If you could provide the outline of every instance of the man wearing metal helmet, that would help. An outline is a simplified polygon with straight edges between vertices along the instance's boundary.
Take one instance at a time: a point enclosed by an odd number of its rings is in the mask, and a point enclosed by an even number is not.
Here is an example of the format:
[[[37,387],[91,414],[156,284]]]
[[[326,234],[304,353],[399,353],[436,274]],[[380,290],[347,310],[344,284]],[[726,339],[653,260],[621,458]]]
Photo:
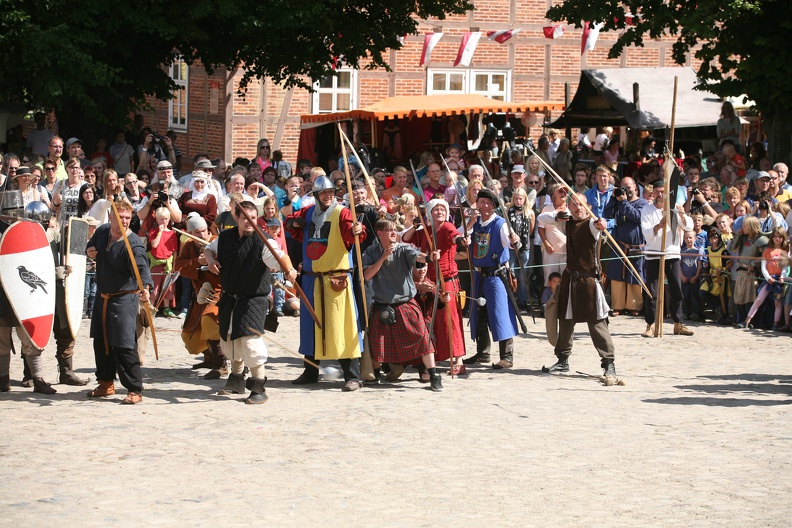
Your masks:
[[[292,383],[299,384],[318,383],[318,369],[315,365],[320,361],[338,359],[344,372],[345,391],[355,391],[363,385],[360,376],[360,361],[362,342],[354,293],[351,282],[352,260],[350,253],[356,235],[365,240],[366,232],[360,223],[356,222],[351,211],[339,205],[335,197],[335,187],[327,176],[318,176],[312,188],[315,204],[295,212],[286,219],[286,228],[294,239],[302,243],[304,257],[301,284],[309,301],[314,308],[321,322],[321,328],[317,327],[307,310],[301,311],[300,332],[300,351],[311,363],[306,362],[304,372]]]

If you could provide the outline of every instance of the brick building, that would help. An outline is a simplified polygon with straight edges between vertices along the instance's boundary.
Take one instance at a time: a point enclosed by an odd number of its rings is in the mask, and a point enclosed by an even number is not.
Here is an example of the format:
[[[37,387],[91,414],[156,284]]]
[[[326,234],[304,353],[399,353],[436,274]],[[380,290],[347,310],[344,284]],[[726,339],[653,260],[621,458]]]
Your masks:
[[[162,132],[170,128],[177,132],[187,168],[192,155],[204,152],[230,161],[237,157],[254,158],[257,140],[268,138],[274,149],[282,150],[286,160],[295,164],[300,134],[300,115],[361,108],[388,96],[445,93],[477,93],[509,101],[564,101],[564,85],[569,82],[573,94],[582,69],[674,66],[670,51],[673,39],[647,40],[644,48],[630,48],[617,60],[608,60],[607,54],[615,39],[615,34],[601,33],[595,49],[581,56],[581,30],[569,27],[560,39],[546,39],[542,28],[549,25],[545,15],[553,0],[481,0],[475,10],[443,20],[421,21],[417,35],[407,36],[402,50],[389,50],[387,58],[392,70],[356,71],[340,68],[337,76],[322,80],[314,93],[301,89],[285,90],[268,80],[250,83],[245,97],[238,96],[236,92],[242,73],[221,71],[208,75],[200,64],[188,65],[177,63],[171,69],[171,75],[183,88],[178,98],[170,102],[152,101],[153,111],[144,114],[145,123]],[[469,67],[452,67],[465,31],[493,31],[517,28],[521,31],[501,45],[482,36]],[[425,32],[444,32],[427,65],[419,67]]]

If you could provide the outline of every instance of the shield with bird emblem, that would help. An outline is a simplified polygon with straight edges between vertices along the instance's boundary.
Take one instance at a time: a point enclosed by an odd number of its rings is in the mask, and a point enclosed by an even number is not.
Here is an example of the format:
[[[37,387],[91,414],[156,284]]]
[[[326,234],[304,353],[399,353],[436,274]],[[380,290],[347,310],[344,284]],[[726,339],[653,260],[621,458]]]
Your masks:
[[[0,281],[14,313],[19,321],[21,326],[36,347],[42,349],[46,348],[52,335],[55,309],[55,266],[53,254],[45,231],[38,222],[20,220],[7,229],[0,240]]]

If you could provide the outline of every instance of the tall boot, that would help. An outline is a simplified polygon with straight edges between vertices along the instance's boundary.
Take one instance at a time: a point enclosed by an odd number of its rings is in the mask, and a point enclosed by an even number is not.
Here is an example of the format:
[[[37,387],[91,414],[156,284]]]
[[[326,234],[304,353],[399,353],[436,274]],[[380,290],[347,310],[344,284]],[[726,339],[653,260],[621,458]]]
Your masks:
[[[499,349],[500,361],[492,365],[493,369],[499,370],[500,369],[507,369],[513,367],[513,338],[510,339],[499,341]]]
[[[22,387],[29,388],[33,386],[31,370],[25,355],[22,355],[23,365],[23,379],[21,383]]]
[[[267,378],[251,378],[246,379],[246,388],[252,391],[245,401],[246,404],[263,404],[268,400],[268,396],[266,395],[264,386]]]
[[[214,363],[213,356],[213,351],[210,345],[203,353],[204,357],[203,361],[202,361],[191,366],[192,370],[207,368],[212,368]]]
[[[219,379],[224,376],[228,375],[228,361],[221,348],[219,340],[208,341],[210,353],[212,354],[212,363],[211,370],[202,377],[208,380],[215,379]]]
[[[245,389],[245,383],[244,374],[233,374],[232,372],[229,376],[225,387],[218,392],[218,395],[223,395],[240,394],[244,393]]]
[[[43,360],[40,354],[36,356],[26,356],[26,360],[30,367],[32,380],[35,393],[48,394],[55,394],[57,391],[48,383],[43,379]]]
[[[59,367],[59,383],[75,386],[82,386],[88,383],[88,379],[83,379],[78,377],[73,370],[73,358],[71,357],[66,358],[61,356],[57,356],[57,359]]]
[[[299,377],[291,382],[292,384],[299,385],[304,385],[318,383],[319,379],[319,371],[317,366],[304,362],[304,370]],[[306,356],[306,359],[311,361],[317,365],[320,363],[313,357]]]
[[[0,392],[6,392],[10,391],[10,354],[7,354],[0,356]]]
[[[604,382],[606,386],[612,386],[617,384],[618,382],[616,375],[614,360],[613,358],[604,358],[602,362],[604,370]]]

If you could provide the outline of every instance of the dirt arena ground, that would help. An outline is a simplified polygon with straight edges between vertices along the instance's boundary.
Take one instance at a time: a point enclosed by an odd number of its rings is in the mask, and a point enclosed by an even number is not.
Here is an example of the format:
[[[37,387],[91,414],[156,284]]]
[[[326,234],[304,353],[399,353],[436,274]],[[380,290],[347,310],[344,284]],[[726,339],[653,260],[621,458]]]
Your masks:
[[[578,326],[570,375],[545,375],[539,369],[555,361],[541,321],[528,325],[530,334],[516,339],[515,368],[503,372],[477,366],[463,379],[444,378],[445,392],[432,394],[410,369],[397,384],[368,385],[356,393],[342,393],[340,380],[300,389],[288,383],[299,374],[301,361],[291,353],[298,345],[296,320],[282,319],[279,332],[271,337],[267,390],[270,400],[263,406],[244,405],[241,397],[216,397],[225,380],[206,381],[188,367],[196,361],[181,346],[178,320],[156,319],[161,359],[155,362],[151,348],[144,371],[146,386],[142,405],[119,406],[125,391],[104,401],[88,401],[85,387],[56,386],[59,394],[43,397],[19,386],[22,366],[18,356],[12,358],[12,392],[0,394],[0,457],[0,526],[136,527],[147,526],[487,526],[730,527],[789,526],[792,515],[792,340],[786,335],[697,325],[695,337],[673,337],[668,323],[664,339],[641,339],[642,319],[618,317],[612,321],[618,372],[627,386],[605,388],[592,375],[600,375],[599,361],[582,324]],[[84,321],[74,364],[82,376],[93,375],[91,341]],[[53,343],[46,352],[49,381],[57,377]]]

